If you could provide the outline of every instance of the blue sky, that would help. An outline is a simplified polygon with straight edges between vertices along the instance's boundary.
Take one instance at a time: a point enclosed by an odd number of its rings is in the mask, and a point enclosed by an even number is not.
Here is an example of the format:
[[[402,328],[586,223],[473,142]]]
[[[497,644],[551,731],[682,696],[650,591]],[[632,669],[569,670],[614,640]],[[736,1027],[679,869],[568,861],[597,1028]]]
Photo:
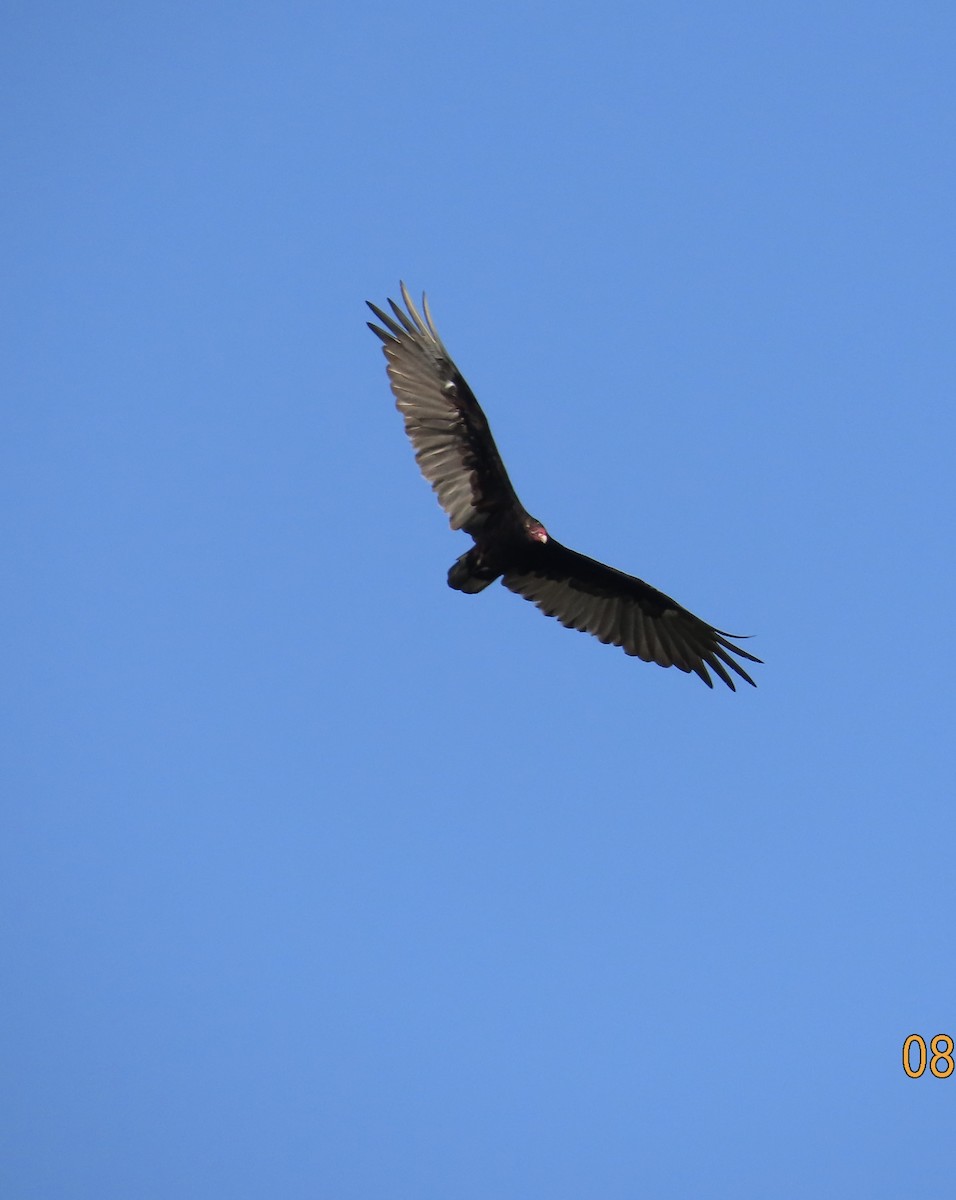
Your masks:
[[[956,1033],[952,731],[956,697],[953,541],[956,15],[945,3],[385,5],[7,5],[0,42],[4,176],[2,481],[6,534],[2,878],[4,1110],[0,1184],[8,1197],[522,1198],[951,1196],[956,1079],[905,1078],[899,1052],[907,1034]],[[446,568],[464,550],[415,469],[362,303],[396,294],[399,279],[428,292],[439,331],[484,405],[521,498],[561,541],[645,578],[721,628],[754,635],[758,690],[714,691],[562,629],[498,586],[472,598],[446,588]]]

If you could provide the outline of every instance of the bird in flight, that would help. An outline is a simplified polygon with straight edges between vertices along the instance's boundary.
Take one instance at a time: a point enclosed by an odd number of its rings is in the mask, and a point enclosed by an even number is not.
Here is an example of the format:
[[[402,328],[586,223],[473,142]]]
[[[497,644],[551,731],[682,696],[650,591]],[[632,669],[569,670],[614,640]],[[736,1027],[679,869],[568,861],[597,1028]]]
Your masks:
[[[755,687],[754,681],[734,656],[756,664],[762,661],[729,640],[733,635],[719,631],[649,584],[563,546],[521,505],[501,459],[484,412],[437,334],[425,295],[420,316],[403,282],[400,287],[405,307],[388,300],[393,316],[367,302],[382,325],[367,324],[382,341],[391,387],[420,468],[448,516],[452,529],[463,529],[475,543],[448,571],[448,586],[466,593],[478,593],[497,580],[567,627],[595,635],[602,643],[620,646],[628,655],[697,675],[712,689],[711,669],[731,690],[736,690],[731,673]]]

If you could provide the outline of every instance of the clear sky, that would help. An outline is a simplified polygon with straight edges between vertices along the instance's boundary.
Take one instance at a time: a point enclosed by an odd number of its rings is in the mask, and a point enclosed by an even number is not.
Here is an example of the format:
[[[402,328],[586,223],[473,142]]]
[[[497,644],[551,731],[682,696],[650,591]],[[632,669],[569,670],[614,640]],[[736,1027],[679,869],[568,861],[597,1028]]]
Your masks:
[[[906,1078],[900,1052],[906,1035],[956,1034],[953,568],[956,281],[956,11],[950,3],[489,3],[51,4],[8,3],[0,39],[3,150],[2,479],[5,534],[3,729],[0,1194],[13,1200],[211,1198],[485,1200],[746,1197],[952,1197],[956,1079]],[[446,568],[464,550],[415,467],[362,302],[397,294],[399,278],[428,292],[439,331],[484,405],[521,498],[561,541],[648,580],[721,628],[753,636],[758,689],[714,690],[567,631],[498,586],[474,598],[447,589]]]

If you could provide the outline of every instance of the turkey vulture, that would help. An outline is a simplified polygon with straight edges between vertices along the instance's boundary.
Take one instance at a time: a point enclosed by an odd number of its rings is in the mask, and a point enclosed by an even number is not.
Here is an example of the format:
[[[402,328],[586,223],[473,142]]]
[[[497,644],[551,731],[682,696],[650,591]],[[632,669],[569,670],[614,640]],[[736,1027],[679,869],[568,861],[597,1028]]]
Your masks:
[[[567,627],[589,633],[646,661],[696,674],[712,689],[709,666],[731,690],[737,690],[728,669],[753,686],[755,682],[732,655],[757,663],[762,661],[727,639],[735,636],[717,630],[650,585],[561,545],[521,505],[506,472],[483,411],[436,332],[425,295],[422,319],[405,286],[400,284],[405,310],[389,299],[394,319],[369,301],[368,306],[385,328],[367,323],[383,344],[391,387],[422,473],[435,491],[453,529],[464,529],[476,544],[449,569],[448,585],[465,593],[479,593],[497,579]]]

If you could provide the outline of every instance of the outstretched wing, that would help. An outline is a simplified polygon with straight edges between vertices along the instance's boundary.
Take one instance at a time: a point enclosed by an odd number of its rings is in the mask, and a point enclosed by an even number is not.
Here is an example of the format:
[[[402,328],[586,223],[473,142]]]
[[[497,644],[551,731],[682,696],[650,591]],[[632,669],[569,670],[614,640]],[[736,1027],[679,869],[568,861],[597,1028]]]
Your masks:
[[[464,529],[473,536],[480,531],[491,513],[520,506],[493,439],[489,424],[475,397],[440,340],[433,323],[426,299],[423,295],[424,320],[416,309],[403,282],[400,287],[406,310],[389,299],[394,319],[369,301],[368,306],[386,328],[367,323],[383,343],[391,386],[422,472],[434,490],[454,529]]]
[[[754,681],[732,655],[757,663],[762,661],[727,639],[734,636],[715,629],[648,584],[569,549],[550,538],[546,543],[529,546],[521,561],[503,575],[504,586],[536,604],[545,614],[556,618],[566,627],[588,632],[606,643],[622,647],[627,654],[667,667],[674,666],[686,673],[695,672],[709,687],[714,687],[708,669],[713,670],[731,690],[737,690],[727,668],[754,687]]]

